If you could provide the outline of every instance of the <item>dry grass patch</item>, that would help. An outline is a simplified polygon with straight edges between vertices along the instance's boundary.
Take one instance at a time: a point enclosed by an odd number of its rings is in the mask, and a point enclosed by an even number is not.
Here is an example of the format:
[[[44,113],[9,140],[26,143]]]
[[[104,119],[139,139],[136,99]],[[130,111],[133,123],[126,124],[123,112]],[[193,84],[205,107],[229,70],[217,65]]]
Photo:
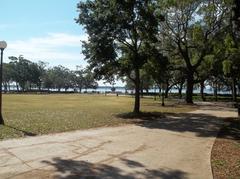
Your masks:
[[[95,95],[73,94],[67,94],[33,95],[12,95],[3,95],[3,115],[6,125],[0,127],[0,139],[3,139],[19,137],[26,135],[28,136],[76,130],[81,129],[86,129],[107,126],[115,126],[128,123],[130,121],[123,120],[117,117],[117,114],[132,112],[134,98],[129,96],[118,96],[120,97],[113,96]],[[155,101],[150,98],[144,98],[141,102],[141,110],[145,112],[156,112],[161,113],[168,112],[175,113],[186,112],[194,110],[197,107],[185,105],[177,105],[170,101],[166,101],[166,106],[162,107],[159,101]]]
[[[229,125],[225,126],[220,132],[215,142],[213,147],[211,160],[214,177],[214,178],[219,179],[239,179],[240,177],[240,122],[238,121],[232,121]]]

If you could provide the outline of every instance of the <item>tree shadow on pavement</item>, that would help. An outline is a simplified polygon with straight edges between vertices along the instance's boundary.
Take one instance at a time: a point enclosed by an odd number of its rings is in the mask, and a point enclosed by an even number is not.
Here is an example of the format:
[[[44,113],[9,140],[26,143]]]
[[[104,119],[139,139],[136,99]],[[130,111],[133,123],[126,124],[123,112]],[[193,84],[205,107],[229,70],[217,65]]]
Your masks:
[[[104,178],[111,179],[120,179],[124,178],[129,179],[146,178],[151,179],[159,178],[166,179],[183,179],[187,178],[187,174],[183,171],[177,170],[164,169],[154,170],[147,169],[144,165],[138,162],[126,159],[119,159],[125,167],[131,168],[131,172],[127,172],[120,168],[110,165],[98,163],[94,164],[86,161],[79,161],[68,159],[55,158],[51,161],[43,161],[43,162],[55,168],[58,174],[54,176],[54,178],[63,179],[100,179]]]
[[[236,119],[234,118],[222,118],[209,115],[205,114],[183,113],[161,113],[155,112],[151,113],[141,113],[137,115],[135,115],[131,113],[126,113],[117,115],[117,117],[126,120],[131,121],[132,123],[142,127],[144,127],[152,129],[162,129],[171,131],[184,133],[185,132],[192,132],[196,134],[196,136],[201,137],[215,137],[217,134],[220,128],[225,124],[227,124],[223,121],[234,120]]]

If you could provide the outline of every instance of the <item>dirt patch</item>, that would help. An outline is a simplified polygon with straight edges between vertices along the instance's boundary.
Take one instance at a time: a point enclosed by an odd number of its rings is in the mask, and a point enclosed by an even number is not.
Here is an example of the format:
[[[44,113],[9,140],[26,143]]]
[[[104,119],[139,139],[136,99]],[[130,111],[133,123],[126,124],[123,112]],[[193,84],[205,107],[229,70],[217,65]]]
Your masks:
[[[26,179],[30,178],[39,179],[45,178],[43,179],[53,179],[54,177],[54,172],[50,170],[46,170],[36,169],[38,170],[34,170],[18,174],[18,175],[12,177],[10,178],[17,179]]]
[[[221,129],[221,130],[214,144],[212,151],[211,161],[212,165],[213,174],[214,178],[219,179],[228,178],[235,179],[239,179],[240,177],[240,122],[238,121],[231,121],[230,124]]]

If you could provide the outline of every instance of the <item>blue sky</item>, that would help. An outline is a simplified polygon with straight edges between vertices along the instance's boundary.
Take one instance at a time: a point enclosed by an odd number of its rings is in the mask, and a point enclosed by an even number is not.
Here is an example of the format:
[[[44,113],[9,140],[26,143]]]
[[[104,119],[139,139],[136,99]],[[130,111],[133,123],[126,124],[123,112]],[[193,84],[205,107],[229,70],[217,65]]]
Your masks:
[[[47,62],[51,68],[51,66],[62,65],[73,70],[80,64],[84,68],[87,64],[81,51],[81,40],[87,40],[87,34],[85,34],[83,28],[79,25],[75,23],[74,18],[77,18],[78,14],[77,9],[77,3],[81,0],[1,0],[0,9],[1,14],[0,27],[0,40],[4,40],[8,42],[8,46],[4,53],[4,61],[8,62],[8,56],[17,56],[22,55],[26,58],[32,61],[42,61]],[[117,82],[117,84],[122,86],[122,82]],[[101,80],[100,85],[104,84]]]
[[[86,62],[82,59],[85,57],[81,54],[81,44],[80,40],[86,40],[87,37],[82,28],[82,27],[75,23],[74,18],[78,17],[77,9],[76,7],[79,0],[1,0],[0,11],[2,15],[0,23],[0,39],[7,41],[8,47],[5,51],[4,61],[8,61],[8,56],[17,56],[22,55],[28,59],[34,61],[42,60],[49,63],[50,66],[58,65],[60,64],[74,70],[76,65],[86,66]]]

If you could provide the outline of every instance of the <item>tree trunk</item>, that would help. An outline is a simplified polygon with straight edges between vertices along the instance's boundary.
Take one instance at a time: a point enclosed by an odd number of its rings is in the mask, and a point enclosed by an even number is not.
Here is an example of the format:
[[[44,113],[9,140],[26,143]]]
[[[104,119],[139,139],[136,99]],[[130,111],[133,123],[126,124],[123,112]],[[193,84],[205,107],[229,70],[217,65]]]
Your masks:
[[[38,85],[38,89],[40,93],[41,91],[41,85],[42,84]]]
[[[143,98],[143,89],[144,88],[140,87],[141,94],[141,98]]]
[[[154,101],[156,101],[156,86],[154,86]]]
[[[167,88],[165,90],[165,98],[168,98],[168,96],[170,88],[167,86]]]
[[[179,97],[179,99],[182,99],[182,87],[178,89]]]
[[[186,98],[186,103],[192,104],[193,102],[192,98],[193,96],[193,90],[194,80],[193,73],[191,72],[189,73],[188,74],[187,79],[187,83]]]
[[[179,95],[179,99],[182,99],[182,93],[183,83],[180,83],[180,85],[178,91]]]
[[[238,101],[237,100],[237,93],[236,90],[237,92],[236,87],[236,80],[234,77],[232,80],[232,97],[234,102]]]
[[[136,114],[140,113],[140,73],[138,68],[136,68],[135,71],[135,76],[136,74],[135,81],[135,100],[133,113],[137,113]]]
[[[202,100],[202,101],[206,101],[206,99],[204,93],[204,87],[205,89],[204,81],[201,81],[200,84],[200,92]]]
[[[215,84],[214,91],[215,102],[216,101],[218,101],[218,92],[217,94],[218,89],[217,84]]]
[[[7,93],[8,88],[6,87],[8,87],[6,82],[5,84],[4,82],[4,93]]]
[[[162,106],[165,106],[164,99],[166,92],[165,94],[163,93],[162,93]]]
[[[2,116],[0,116],[0,125],[4,125],[5,124]]]
[[[17,92],[19,92],[19,88],[18,84],[16,84],[17,90]]]
[[[240,85],[238,85],[238,96],[240,96]]]
[[[9,93],[11,91],[10,84],[11,83],[8,83],[8,87]]]
[[[161,95],[162,91],[161,87],[159,87],[159,92],[158,96],[159,94],[159,98],[161,101]],[[158,85],[160,86],[162,85]]]
[[[21,87],[23,93],[25,90],[25,83],[20,83],[20,87]]]

